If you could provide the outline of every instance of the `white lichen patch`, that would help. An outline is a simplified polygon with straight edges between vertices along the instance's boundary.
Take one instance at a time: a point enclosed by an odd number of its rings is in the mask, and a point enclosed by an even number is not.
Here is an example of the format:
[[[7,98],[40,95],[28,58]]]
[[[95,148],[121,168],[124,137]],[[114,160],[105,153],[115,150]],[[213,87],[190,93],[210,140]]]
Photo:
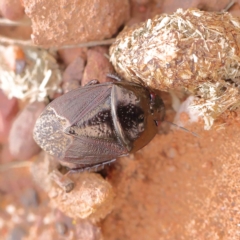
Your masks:
[[[214,83],[207,82],[207,83],[200,84],[196,92],[197,96],[201,96],[201,98],[195,98],[195,99],[190,107],[197,110],[200,114],[199,115],[203,117],[205,124],[205,130],[209,130],[213,124],[215,119],[222,113],[228,109],[233,110],[238,109],[240,102],[240,96],[238,87],[235,86],[222,80],[221,81]]]
[[[23,49],[25,57],[26,64],[22,72],[18,73],[11,68],[6,61],[6,56],[4,56],[6,49],[5,47],[0,47],[0,87],[9,98],[15,97],[22,100],[31,102],[38,101],[45,101],[49,96],[51,99],[56,92],[61,92],[60,84],[62,80],[61,76],[61,72],[54,56],[44,49],[28,48]]]
[[[240,101],[238,86],[240,81],[240,18],[234,18],[230,13],[222,13],[206,12],[195,9],[190,9],[185,11],[178,9],[173,15],[164,14],[154,17],[153,19],[139,25],[124,29],[117,38],[110,50],[110,59],[114,66],[117,73],[123,76],[126,80],[140,83],[146,86],[164,91],[166,91],[183,88],[196,97],[191,106],[195,108],[200,112],[204,119],[206,124],[206,129],[210,128],[216,118],[224,111],[238,106]]]

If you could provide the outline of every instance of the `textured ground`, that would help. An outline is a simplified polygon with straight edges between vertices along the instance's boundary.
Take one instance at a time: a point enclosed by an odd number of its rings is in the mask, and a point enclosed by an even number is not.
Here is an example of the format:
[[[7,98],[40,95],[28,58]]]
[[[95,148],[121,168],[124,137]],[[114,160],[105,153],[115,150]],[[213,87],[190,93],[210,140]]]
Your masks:
[[[0,164],[0,239],[49,240],[53,239],[116,240],[154,239],[169,240],[240,240],[240,203],[239,196],[240,186],[239,182],[240,174],[240,116],[239,112],[227,112],[216,122],[210,131],[204,131],[202,121],[188,125],[188,116],[183,113],[180,117],[186,128],[197,133],[199,137],[177,129],[168,130],[166,123],[151,143],[134,155],[119,159],[105,171],[106,180],[112,184],[115,195],[113,210],[105,219],[94,225],[90,221],[69,218],[58,209],[51,207],[47,194],[41,189],[45,187],[35,184],[28,167],[4,170]],[[59,50],[59,58],[62,68],[69,67],[64,73],[63,82],[70,78],[77,80],[73,84],[86,83],[89,78],[96,78],[105,80],[106,73],[111,67],[103,56],[107,52],[107,48],[97,47],[92,49],[80,48]],[[197,7],[211,11],[219,11],[227,5],[228,1],[189,1],[163,1],[131,0],[130,5],[130,16],[127,23],[131,24],[142,21],[158,13],[175,11],[179,7]],[[12,163],[15,158],[10,155],[7,140],[11,123],[18,111],[25,106],[22,102],[15,100],[8,101],[0,94],[0,109],[0,135],[1,145],[0,160],[1,164]],[[63,19],[57,19],[53,26],[58,23],[60,27],[52,30],[49,24],[49,37],[44,43],[44,38],[34,39],[42,45],[58,46],[67,43],[72,43],[76,41],[67,35],[63,39],[59,39],[62,21],[66,17],[62,9]],[[0,35],[16,38],[30,39],[31,27],[12,27],[0,26]],[[1,1],[0,8],[3,16],[10,19],[16,20],[24,16],[22,6],[14,5],[17,9],[7,7],[9,3],[13,4],[14,0]],[[163,96],[166,106],[167,120],[172,121],[175,113],[171,106],[171,99],[166,92]],[[35,34],[39,28],[47,27],[44,22],[50,23],[54,17],[51,13],[51,3],[48,2],[49,13],[43,16],[49,18],[34,24]],[[106,33],[102,38],[113,37],[120,25],[124,22],[121,16],[119,21],[116,25],[110,24]],[[26,10],[32,8],[30,16],[34,17],[35,1],[24,1]],[[239,16],[240,0],[231,10],[235,16]],[[75,22],[68,21],[70,28],[74,33]],[[91,37],[80,40],[84,42],[95,39]],[[54,1],[52,10],[57,6]],[[100,16],[99,22],[105,19]],[[106,26],[102,25],[102,33]],[[41,29],[45,34],[47,29]],[[94,36],[100,40],[99,35]],[[80,12],[75,14],[80,17]],[[30,160],[36,160],[36,156]]]

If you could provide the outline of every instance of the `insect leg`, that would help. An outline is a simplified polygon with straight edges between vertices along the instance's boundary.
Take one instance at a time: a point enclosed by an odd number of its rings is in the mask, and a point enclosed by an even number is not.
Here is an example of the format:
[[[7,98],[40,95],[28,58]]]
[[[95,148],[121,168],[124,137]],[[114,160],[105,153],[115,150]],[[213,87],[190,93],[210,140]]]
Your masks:
[[[95,79],[91,80],[86,84],[83,86],[87,86],[99,84],[99,81]]]
[[[61,188],[67,193],[71,191],[74,187],[74,182],[65,175],[64,175],[57,170],[53,170],[50,174],[50,178]]]
[[[115,80],[120,82],[121,81],[123,80],[117,75],[112,73],[108,73],[107,76],[108,77]]]
[[[91,165],[93,166],[83,167],[73,168],[69,170],[70,171],[66,174],[76,173],[88,171],[89,172],[95,172],[99,171],[103,169],[105,165],[110,164],[116,161],[116,159],[113,159],[99,164]]]

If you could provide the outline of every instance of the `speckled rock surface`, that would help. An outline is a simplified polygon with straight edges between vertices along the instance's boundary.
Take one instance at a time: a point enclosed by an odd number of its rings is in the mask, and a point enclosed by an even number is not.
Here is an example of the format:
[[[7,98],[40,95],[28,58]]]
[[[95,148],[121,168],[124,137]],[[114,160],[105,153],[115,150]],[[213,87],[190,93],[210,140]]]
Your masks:
[[[87,0],[56,1],[40,0],[41,1],[33,0],[23,0],[26,11],[26,14],[30,17],[33,23],[33,30],[32,39],[35,44],[47,47],[50,46],[57,46],[66,44],[73,44],[95,40],[99,40],[109,38],[116,33],[118,29],[129,17],[129,4],[128,0],[93,0],[90,2]]]
[[[113,208],[112,202],[115,195],[111,185],[98,174],[92,173],[84,173],[80,174],[74,174],[69,178],[74,182],[74,186],[73,190],[67,193],[54,183],[48,194],[51,199],[51,204],[56,207],[60,209],[63,213],[70,217],[74,219],[91,219],[91,221],[96,222],[103,218],[110,213]]]

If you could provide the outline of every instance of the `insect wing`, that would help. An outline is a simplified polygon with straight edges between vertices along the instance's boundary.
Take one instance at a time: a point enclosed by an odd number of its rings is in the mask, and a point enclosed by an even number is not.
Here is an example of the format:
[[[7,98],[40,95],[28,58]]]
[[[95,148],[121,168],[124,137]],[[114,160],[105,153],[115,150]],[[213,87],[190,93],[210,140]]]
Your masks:
[[[102,84],[90,86],[88,86],[81,88],[76,89],[67,93],[53,101],[50,105],[59,116],[65,118],[69,121],[70,125],[72,125],[78,122],[79,121],[96,107],[96,106],[100,101],[105,99],[109,94],[111,90],[111,84],[105,83],[107,84]]]
[[[92,104],[91,103],[98,96],[97,92],[109,91],[107,90],[112,88],[110,85],[98,85],[93,89],[97,89],[97,91],[91,91],[92,88],[87,87],[76,89],[56,99],[48,105],[37,120],[34,129],[33,137],[40,147],[50,154],[60,159],[64,159],[66,150],[70,147],[73,140],[71,136],[65,133],[66,129],[70,127],[73,123],[79,120],[82,116],[82,114],[87,113],[88,108],[86,107]]]
[[[111,113],[111,103],[110,105],[111,97],[110,93],[112,87],[111,83],[89,86],[72,91],[64,95],[50,104],[56,113],[59,119],[64,118],[69,123],[62,127],[61,131],[64,133],[64,138],[68,139],[67,143],[63,149],[62,147],[60,153],[54,154],[64,161],[66,161],[81,164],[93,163],[97,163],[112,159],[127,153],[125,148],[119,143],[114,129],[112,116]],[[64,141],[62,140],[59,144],[60,146]],[[57,146],[55,149],[59,149]]]
[[[69,162],[77,164],[96,164],[104,162],[126,154],[128,153],[127,149],[122,146],[117,142],[104,140],[105,139],[96,139],[83,136],[74,136],[71,145],[67,151],[65,152],[65,156],[63,160]]]

